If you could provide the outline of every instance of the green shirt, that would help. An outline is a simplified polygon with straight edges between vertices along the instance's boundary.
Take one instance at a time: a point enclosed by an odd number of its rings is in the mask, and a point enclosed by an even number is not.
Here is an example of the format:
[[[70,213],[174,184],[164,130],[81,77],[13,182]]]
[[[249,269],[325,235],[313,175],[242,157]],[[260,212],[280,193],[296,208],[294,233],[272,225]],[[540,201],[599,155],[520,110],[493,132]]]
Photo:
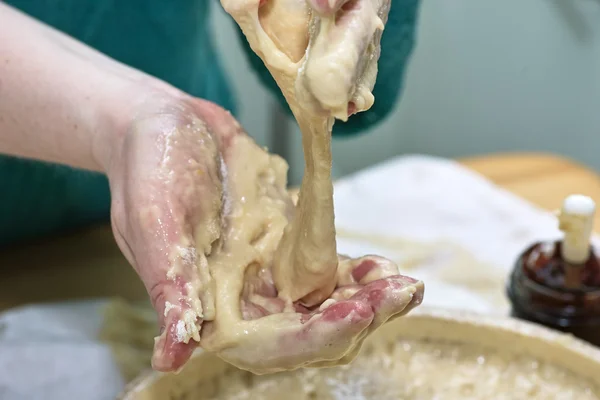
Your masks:
[[[212,101],[236,113],[235,99],[221,67],[219,56],[212,38],[208,19],[210,6],[219,6],[208,0],[6,0],[9,4],[46,23],[70,35],[117,60],[164,80],[192,95]],[[0,246],[75,229],[95,223],[109,221],[110,197],[107,179],[102,175],[51,164],[0,155],[0,184],[2,188],[0,199]],[[400,93],[406,64],[413,47],[415,29],[419,0],[394,0],[382,41],[382,53],[379,64],[379,78],[374,90],[376,102],[372,109],[351,118],[349,122],[336,124],[334,136],[348,135],[360,132],[376,124],[391,112]],[[240,37],[250,64],[262,81],[289,111],[281,94],[262,62],[251,50],[240,32]]]

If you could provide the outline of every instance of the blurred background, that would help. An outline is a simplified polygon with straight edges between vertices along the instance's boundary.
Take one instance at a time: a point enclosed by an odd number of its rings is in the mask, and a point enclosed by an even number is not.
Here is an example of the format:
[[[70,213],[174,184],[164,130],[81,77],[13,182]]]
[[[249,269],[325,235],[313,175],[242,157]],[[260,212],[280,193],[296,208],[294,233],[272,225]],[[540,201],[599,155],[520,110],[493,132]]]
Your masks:
[[[515,150],[552,152],[572,158],[600,171],[600,0],[423,0],[420,13],[416,48],[408,69],[403,96],[393,115],[364,135],[334,141],[334,176],[339,177],[397,155],[412,153],[424,153],[446,157],[457,157]],[[258,142],[283,155],[290,164],[290,184],[298,184],[302,175],[303,161],[299,133],[293,121],[283,114],[273,98],[259,83],[253,72],[249,70],[232,22],[219,7],[213,7],[213,25],[224,62],[238,97],[241,123]]]

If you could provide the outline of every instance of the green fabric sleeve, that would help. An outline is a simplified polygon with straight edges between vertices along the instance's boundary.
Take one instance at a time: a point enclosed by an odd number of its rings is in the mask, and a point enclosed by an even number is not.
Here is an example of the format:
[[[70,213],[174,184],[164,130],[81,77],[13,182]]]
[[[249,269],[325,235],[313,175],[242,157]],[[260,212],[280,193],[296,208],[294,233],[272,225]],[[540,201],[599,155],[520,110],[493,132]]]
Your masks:
[[[362,132],[382,121],[392,112],[402,90],[406,66],[414,47],[417,18],[420,0],[393,0],[385,30],[381,42],[381,54],[378,66],[378,78],[373,91],[375,102],[370,110],[353,116],[345,123],[339,121],[335,124],[333,132],[334,136],[346,136]],[[260,80],[277,98],[286,111],[291,115],[290,109],[275,82],[259,57],[254,54],[247,42],[242,32],[238,29],[246,55],[253,69],[257,73]]]
[[[117,60],[155,76],[193,95],[207,99],[235,112],[235,99],[226,78],[210,34],[209,13],[210,0],[180,0],[174,1],[150,0],[4,0],[9,4],[34,17],[68,34]],[[110,221],[110,193],[107,176],[58,165],[0,155],[0,248],[27,241],[71,231],[97,223]]]
[[[64,166],[0,155],[0,183],[3,189],[0,198],[0,249],[15,243],[36,239],[48,235],[70,231],[93,224],[108,221],[110,208],[110,194],[107,178],[103,175]]]

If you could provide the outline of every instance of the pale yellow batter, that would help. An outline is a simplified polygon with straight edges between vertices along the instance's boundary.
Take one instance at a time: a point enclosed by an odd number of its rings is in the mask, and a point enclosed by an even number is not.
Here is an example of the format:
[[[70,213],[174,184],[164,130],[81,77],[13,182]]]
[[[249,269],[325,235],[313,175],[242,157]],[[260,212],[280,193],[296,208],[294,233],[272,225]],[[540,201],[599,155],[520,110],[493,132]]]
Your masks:
[[[600,388],[560,367],[505,351],[501,352],[475,345],[409,340],[401,340],[394,343],[379,342],[366,344],[360,356],[350,365],[321,370],[308,369],[265,376],[258,376],[242,371],[230,369],[216,380],[204,384],[202,388],[186,399],[192,400],[272,400],[276,399],[297,400],[453,400],[457,399],[514,400],[600,400]]]
[[[281,238],[294,232],[294,222],[289,229],[289,221],[296,217],[294,204],[286,189],[286,176],[287,166],[281,158],[269,154],[255,144],[249,137],[240,135],[228,169],[227,195],[229,200],[226,229],[222,234],[222,247],[208,257],[215,308],[215,319],[204,321],[200,343],[205,350],[217,352],[223,359],[241,368],[258,373],[265,373],[297,368],[301,366],[321,366],[350,361],[357,353],[364,338],[391,317],[404,314],[422,301],[423,283],[399,275],[396,264],[374,256],[356,259],[334,256],[333,276],[329,278],[338,289],[328,286],[325,294],[328,298],[317,311],[324,311],[315,315],[295,313],[289,292],[274,293],[269,288],[273,286],[272,269],[286,244]],[[327,309],[336,302],[350,299],[362,289],[361,283],[369,282],[376,286],[378,278],[394,277],[381,282],[381,289],[365,292],[365,296],[382,296],[378,311],[363,318],[362,312],[372,313],[372,309],[364,309],[365,302],[354,304],[360,307],[341,318],[342,323],[328,323]],[[312,253],[317,261],[322,250],[326,253],[331,249],[319,242],[303,254],[310,259]],[[365,275],[357,278],[352,272],[359,265],[377,264],[377,268],[365,271]],[[283,268],[295,267],[301,261],[284,259],[293,264],[281,264]],[[310,278],[322,276],[318,270],[305,281],[310,284]],[[332,246],[335,251],[335,238],[332,230]],[[287,255],[296,257],[293,248]],[[292,285],[300,279],[289,279]]]
[[[304,0],[269,0],[261,7],[259,0],[223,0],[223,5],[241,27],[252,48],[263,60],[283,92],[301,128],[305,163],[305,172],[296,205],[286,189],[287,163],[259,147],[247,135],[232,135],[221,171],[223,182],[222,224],[201,224],[197,227],[195,248],[186,242],[172,254],[173,267],[167,276],[174,280],[181,275],[179,259],[193,259],[199,271],[198,278],[186,284],[188,292],[199,294],[200,299],[181,299],[180,303],[189,305],[183,310],[176,304],[165,303],[165,319],[173,309],[181,313],[173,335],[178,343],[200,342],[201,346],[240,368],[261,374],[310,366],[326,366],[349,362],[356,356],[364,339],[389,319],[405,314],[423,301],[423,283],[400,275],[395,264],[374,255],[353,260],[337,255],[336,247],[331,170],[331,133],[335,118],[348,119],[348,114],[368,109],[374,101],[371,91],[375,83],[380,37],[389,4],[378,0],[352,0],[331,16],[323,17],[310,10]],[[189,125],[190,132],[203,130],[202,121],[196,120]]]
[[[333,202],[333,187],[331,179],[331,131],[335,118],[346,120],[348,116],[350,103],[356,113],[371,108],[374,100],[371,93],[376,77],[379,39],[384,26],[381,17],[388,11],[380,1],[354,0],[348,3],[348,7],[331,17],[320,16],[310,10],[305,0],[268,0],[261,8],[259,0],[223,0],[222,5],[240,26],[254,51],[260,56],[278,84],[296,118],[301,130],[305,162],[305,170],[295,215],[291,223],[286,228],[274,261],[274,281],[282,296],[289,301],[303,300],[306,305],[318,304],[327,298],[334,289],[337,262]]]

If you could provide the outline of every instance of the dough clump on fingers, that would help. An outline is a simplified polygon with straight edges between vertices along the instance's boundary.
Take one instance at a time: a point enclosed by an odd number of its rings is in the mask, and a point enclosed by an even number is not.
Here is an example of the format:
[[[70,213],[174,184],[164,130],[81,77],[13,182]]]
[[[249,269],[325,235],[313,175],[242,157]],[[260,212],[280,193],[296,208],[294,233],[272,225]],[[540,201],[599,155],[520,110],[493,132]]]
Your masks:
[[[396,264],[375,255],[352,259],[338,255],[336,247],[331,169],[331,133],[335,118],[346,120],[349,113],[367,110],[374,102],[371,92],[375,81],[380,38],[389,4],[379,0],[352,0],[327,16],[317,13],[302,0],[222,0],[223,5],[241,27],[254,51],[262,58],[284,94],[302,132],[305,172],[297,201],[293,201],[286,188],[287,165],[284,160],[259,147],[245,134],[232,135],[225,151],[222,170],[224,207],[220,237],[196,264],[203,271],[209,271],[201,285],[202,299],[210,299],[209,304],[198,305],[199,314],[204,309],[201,331],[193,321],[181,320],[181,331],[174,332],[172,340],[187,341],[200,339],[201,346],[240,368],[261,374],[308,366],[319,367],[349,362],[356,356],[365,337],[391,318],[403,315],[422,302],[424,283],[400,274]]]

